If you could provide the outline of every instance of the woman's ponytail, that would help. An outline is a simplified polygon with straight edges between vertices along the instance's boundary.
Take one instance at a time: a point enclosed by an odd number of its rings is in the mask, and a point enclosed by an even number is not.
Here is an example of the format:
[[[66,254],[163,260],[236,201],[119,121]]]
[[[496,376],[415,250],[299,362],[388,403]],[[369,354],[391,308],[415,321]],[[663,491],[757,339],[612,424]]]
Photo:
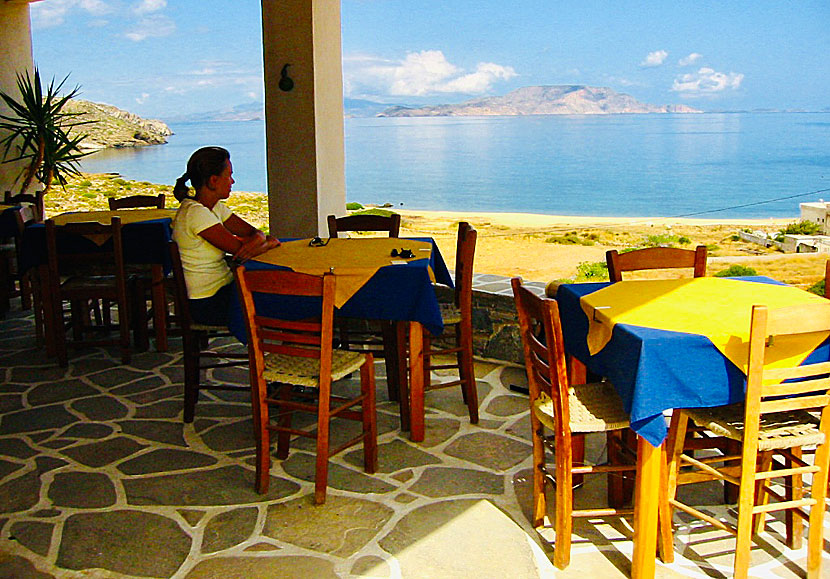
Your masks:
[[[182,176],[177,179],[173,190],[173,194],[176,199],[180,202],[189,197],[188,193],[190,190],[186,183],[190,177],[186,171]]]

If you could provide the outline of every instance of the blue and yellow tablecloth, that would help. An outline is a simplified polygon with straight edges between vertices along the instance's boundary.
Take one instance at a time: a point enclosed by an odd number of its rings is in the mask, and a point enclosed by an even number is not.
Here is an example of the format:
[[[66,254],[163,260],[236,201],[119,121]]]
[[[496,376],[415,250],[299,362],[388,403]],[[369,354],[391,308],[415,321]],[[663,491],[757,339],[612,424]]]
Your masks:
[[[761,304],[774,308],[822,298],[764,277],[737,279],[699,278],[691,280],[651,280],[561,285],[557,293],[566,351],[585,363],[589,371],[608,378],[614,384],[630,414],[632,428],[656,446],[666,437],[666,426],[662,411],[675,408],[718,406],[741,401],[744,395],[747,342],[752,305]],[[802,342],[786,344],[777,339],[774,347],[781,351],[780,360],[828,359],[830,352],[826,336],[812,335]]]

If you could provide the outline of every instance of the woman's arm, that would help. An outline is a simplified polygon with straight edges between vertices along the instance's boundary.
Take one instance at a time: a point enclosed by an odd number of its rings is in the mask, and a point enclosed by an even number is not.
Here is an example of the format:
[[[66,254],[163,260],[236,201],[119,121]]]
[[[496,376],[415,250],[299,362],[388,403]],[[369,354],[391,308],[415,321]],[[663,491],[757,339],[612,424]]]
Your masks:
[[[270,249],[279,245],[279,241],[251,227],[251,232],[247,235],[238,234],[226,225],[236,216],[232,216],[223,224],[216,224],[198,233],[201,237],[216,247],[232,255],[236,260],[244,261],[261,254]],[[247,226],[248,224],[237,217],[238,221]]]

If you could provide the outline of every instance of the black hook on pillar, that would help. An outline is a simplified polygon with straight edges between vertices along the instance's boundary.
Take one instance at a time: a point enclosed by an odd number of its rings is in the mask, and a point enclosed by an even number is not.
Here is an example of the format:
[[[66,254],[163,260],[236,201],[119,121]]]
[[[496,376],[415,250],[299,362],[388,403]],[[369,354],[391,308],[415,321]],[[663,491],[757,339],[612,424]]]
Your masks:
[[[278,86],[282,91],[287,92],[291,91],[294,87],[294,82],[288,75],[288,69],[291,64],[285,64],[280,73],[281,77],[278,83]]]

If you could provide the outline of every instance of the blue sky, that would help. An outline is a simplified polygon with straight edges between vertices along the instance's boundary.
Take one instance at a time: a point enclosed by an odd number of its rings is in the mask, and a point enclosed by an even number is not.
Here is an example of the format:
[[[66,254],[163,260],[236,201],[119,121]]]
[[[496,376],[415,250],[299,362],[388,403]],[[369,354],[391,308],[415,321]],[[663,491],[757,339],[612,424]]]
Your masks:
[[[522,86],[564,84],[606,86],[652,104],[686,104],[705,110],[734,110],[768,108],[820,110],[830,107],[830,2],[824,0],[738,2],[709,0],[660,2],[633,1],[475,0],[341,0],[345,96],[396,104],[454,103],[481,96],[501,95]],[[263,101],[260,1],[250,0],[44,0],[31,4],[34,57],[43,74],[81,85],[83,98],[115,105],[144,116],[165,118]]]

